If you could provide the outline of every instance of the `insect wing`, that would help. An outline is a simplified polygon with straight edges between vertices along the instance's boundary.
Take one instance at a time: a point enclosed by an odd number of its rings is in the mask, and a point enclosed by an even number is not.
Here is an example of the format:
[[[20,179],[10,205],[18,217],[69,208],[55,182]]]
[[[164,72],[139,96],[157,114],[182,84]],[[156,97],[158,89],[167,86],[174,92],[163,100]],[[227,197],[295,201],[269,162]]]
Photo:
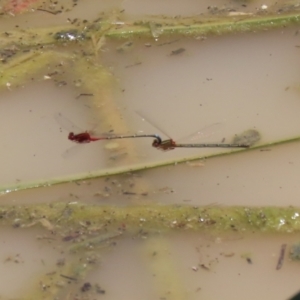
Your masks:
[[[154,123],[153,123],[151,119],[151,122],[147,116],[147,119],[144,115],[144,113],[139,112],[141,111],[136,111],[137,114],[141,117],[143,121],[145,121],[151,125],[151,126],[155,128],[162,133],[167,137],[170,139],[171,139],[170,135],[168,134],[164,131],[158,126]]]
[[[78,133],[79,132],[83,132],[83,130],[75,125],[74,123],[61,114],[60,113],[56,113],[54,116],[54,118],[60,126],[61,128],[65,129],[65,130],[70,132],[74,132]]]
[[[62,153],[62,157],[65,159],[69,159],[76,156],[76,155],[82,151],[82,146],[81,144],[77,144],[69,148]]]
[[[205,127],[184,138],[185,139],[180,139],[180,141],[183,140],[187,140],[191,142],[195,142],[202,139],[206,139],[212,136],[221,130],[223,123],[219,122],[221,123],[215,123]]]

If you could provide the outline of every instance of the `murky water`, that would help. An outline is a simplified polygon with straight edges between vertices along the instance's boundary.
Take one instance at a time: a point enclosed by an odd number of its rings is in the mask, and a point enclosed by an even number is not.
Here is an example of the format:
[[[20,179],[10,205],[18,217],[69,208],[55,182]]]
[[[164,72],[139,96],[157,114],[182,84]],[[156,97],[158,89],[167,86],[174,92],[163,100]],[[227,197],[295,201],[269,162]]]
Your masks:
[[[130,52],[121,54],[116,52],[117,43],[107,44],[103,57],[105,64],[119,80],[118,107],[123,118],[130,119],[130,128],[115,134],[146,133],[156,133],[167,139],[166,132],[174,139],[190,143],[189,139],[180,139],[219,123],[218,130],[205,133],[208,137],[196,141],[196,143],[220,142],[230,142],[234,136],[248,129],[256,129],[262,134],[262,143],[272,142],[298,136],[298,112],[297,68],[292,68],[298,60],[298,37],[295,33],[296,29],[285,29],[273,32],[217,38],[210,38],[205,41],[199,41],[183,39],[167,45],[159,46],[154,43],[151,48],[145,47],[144,43],[138,43]],[[66,137],[69,131],[62,128],[55,120],[54,115],[60,113],[85,130],[91,129],[98,125],[93,114],[89,97],[77,98],[81,91],[71,86],[55,88],[51,82],[44,82],[40,90],[34,85],[14,91],[6,92],[5,96],[12,101],[1,101],[3,119],[9,109],[20,122],[10,118],[2,129],[2,137],[5,142],[2,165],[12,173],[6,173],[1,182],[32,181],[39,176],[48,179],[68,174],[98,170],[105,167],[119,167],[127,163],[123,155],[134,158],[137,163],[146,164],[153,162],[207,155],[221,151],[216,149],[178,149],[164,153],[150,147],[152,139],[134,140],[136,153],[130,153],[124,146],[124,141],[93,143],[80,147],[77,152],[70,149],[73,145]],[[169,56],[172,50],[183,47],[187,50],[178,56]],[[144,121],[135,111],[141,111],[150,121]],[[12,106],[7,107],[13,100],[19,108],[16,112]],[[111,144],[118,148],[115,150],[104,150]],[[128,68],[137,60],[142,64]],[[108,129],[99,127],[100,132],[105,133]],[[17,151],[20,147],[24,148],[22,154]],[[68,156],[64,155],[68,151],[75,153]],[[259,43],[254,52],[253,43]]]
[[[105,204],[114,203],[145,203],[154,202],[199,205],[262,205],[291,205],[298,206],[299,187],[297,183],[299,159],[298,157],[299,147],[296,143],[259,150],[255,150],[249,153],[192,162],[127,175],[117,176],[110,179],[106,178],[95,180],[88,180],[84,182],[55,186],[34,191],[34,190],[23,191],[2,196],[2,203],[16,203],[22,199],[22,203],[45,202],[58,200],[73,201],[80,201]],[[139,182],[150,181],[151,185],[139,187]],[[189,179],[183,180],[183,173]]]
[[[0,286],[1,292],[1,296],[5,299],[17,298],[27,293],[31,286],[39,284],[37,279],[43,274],[52,272],[56,267],[56,261],[63,256],[61,252],[62,248],[56,241],[58,237],[54,237],[42,230],[38,230],[33,228],[27,229],[17,229],[5,228],[1,227],[1,255],[0,253],[1,274],[2,278]]]
[[[115,115],[107,116],[109,122],[104,126],[97,114],[98,108],[105,109],[106,104],[95,102],[96,96],[79,96],[86,91],[72,76],[73,70],[67,62],[65,72],[65,85],[44,76],[53,71],[49,66],[33,77],[32,83],[16,88],[8,85],[0,100],[1,137],[0,178],[1,187],[41,180],[45,182],[78,174],[89,174],[99,170],[126,170],[125,175],[107,176],[94,180],[76,181],[65,184],[1,195],[1,205],[63,202],[68,203],[83,202],[102,205],[182,204],[200,206],[244,205],[249,206],[299,206],[299,146],[297,142],[271,147],[267,144],[299,136],[299,38],[297,26],[264,32],[205,38],[165,38],[128,41],[105,41],[94,64],[103,64],[115,78],[113,94],[119,116],[128,127],[114,131]],[[120,299],[125,297],[132,299],[216,299],[222,297],[226,299],[286,299],[298,290],[297,274],[299,266],[285,255],[283,266],[276,270],[282,244],[287,244],[287,253],[293,243],[299,242],[297,235],[232,234],[218,235],[189,233],[164,235],[141,232],[135,236],[116,238],[103,249],[90,247],[83,258],[68,252],[75,242],[84,242],[86,238],[80,230],[58,233],[44,220],[44,229],[2,228],[0,259],[2,266],[1,298],[19,297],[35,287],[46,292],[55,287],[69,285],[69,290],[59,297],[67,299],[77,293],[83,299]],[[258,144],[265,144],[264,148],[208,159],[204,156],[231,151],[215,149],[179,149],[163,152],[151,147],[152,139],[134,139],[129,145],[125,140],[103,141],[77,146],[66,138],[70,130],[55,121],[58,113],[84,130],[95,129],[101,134],[111,131],[116,134],[155,133],[166,139],[171,137],[177,141],[190,142],[190,135],[204,128],[205,138],[196,141],[200,143],[229,143],[235,135],[249,129],[257,129],[262,137]],[[213,13],[211,4],[190,0],[189,4],[178,1],[171,4],[145,1],[138,7],[134,1],[108,3],[102,1],[97,9],[87,1],[84,14],[80,2],[76,8],[57,17],[42,11],[20,16],[17,24],[22,27],[60,25],[68,23],[67,18],[93,19],[99,17],[100,11],[123,10],[122,18],[137,19],[141,16],[163,14],[174,16]],[[271,1],[245,3],[238,1],[227,3],[218,0],[215,7],[252,13],[262,9],[262,5],[273,6]],[[59,269],[62,258],[91,268],[93,272],[81,271],[73,279],[71,270]],[[62,47],[55,56],[62,66],[65,62],[62,53],[75,53],[81,48],[77,45],[71,49]],[[131,168],[163,164],[172,161],[171,165],[132,173]],[[4,31],[16,26],[15,19],[7,17],[2,20]],[[44,279],[37,283],[36,277],[53,279],[47,290]],[[51,276],[60,271],[62,275],[58,283]],[[101,229],[93,227],[90,233],[93,237]],[[43,25],[39,22],[41,15],[45,17]],[[188,161],[177,165],[177,159]]]

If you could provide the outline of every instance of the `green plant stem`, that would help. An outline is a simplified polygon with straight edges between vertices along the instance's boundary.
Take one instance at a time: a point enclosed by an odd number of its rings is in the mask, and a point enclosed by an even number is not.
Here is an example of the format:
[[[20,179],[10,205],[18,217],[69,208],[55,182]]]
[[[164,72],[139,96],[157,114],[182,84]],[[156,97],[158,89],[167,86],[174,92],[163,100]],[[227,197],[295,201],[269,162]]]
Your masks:
[[[208,207],[202,207],[171,205],[163,205],[127,206],[123,207],[117,206],[107,206],[87,205],[79,203],[65,204],[67,203],[57,203],[48,205],[1,206],[0,211],[1,221],[2,225],[12,225],[20,227],[30,224],[39,224],[42,222],[36,222],[42,218],[54,225],[54,228],[71,228],[74,230],[82,224],[91,224],[85,226],[101,226],[105,232],[109,231],[120,230],[125,233],[135,233],[143,231],[156,231],[160,232],[168,230],[179,230],[219,232],[233,231],[236,232],[257,231],[269,233],[275,232],[286,233],[294,233],[300,231],[300,209],[292,207],[264,207],[260,208],[254,207]]]
[[[26,30],[13,30],[0,33],[0,47],[8,46],[13,44],[22,47],[34,47],[43,45],[64,44],[77,42],[84,43],[89,40],[94,35],[99,39],[103,33],[106,37],[127,39],[137,37],[153,37],[153,26],[159,29],[159,36],[168,36],[172,35],[189,36],[195,37],[211,35],[219,35],[231,33],[258,31],[295,25],[300,23],[300,14],[296,13],[279,15],[277,14],[271,15],[227,16],[215,16],[179,18],[164,17],[154,18],[150,18],[135,22],[127,21],[116,24],[108,18],[101,21],[96,24],[80,26],[71,25],[49,28],[34,28]],[[75,30],[78,32],[78,36],[83,36],[79,39],[62,40],[57,38],[58,32],[71,32]]]
[[[79,181],[95,179],[97,178],[111,176],[123,174],[156,168],[184,163],[191,161],[205,159],[210,159],[219,157],[227,155],[240,154],[244,153],[246,151],[251,151],[261,149],[268,147],[272,147],[294,142],[300,142],[300,137],[296,137],[288,139],[264,144],[246,149],[241,150],[227,151],[217,153],[204,156],[200,155],[192,156],[179,159],[166,160],[157,162],[145,163],[119,167],[107,169],[103,169],[95,171],[91,171],[83,173],[58,178],[54,178],[47,180],[38,180],[31,182],[18,183],[4,186],[0,187],[0,194],[4,194],[28,189],[44,187],[71,182],[75,182]]]
[[[213,17],[204,19],[202,18],[191,18],[174,20],[165,18],[159,21],[153,20],[151,21],[135,22],[136,25],[125,25],[121,28],[109,30],[106,34],[106,36],[116,38],[131,38],[136,36],[140,37],[142,36],[147,37],[152,36],[151,27],[150,29],[149,22],[160,28],[160,36],[178,35],[183,36],[195,36],[218,35],[241,32],[241,33],[253,31],[261,31],[300,23],[300,16],[299,12],[294,14],[282,15],[254,16],[226,17],[222,16],[217,18]]]

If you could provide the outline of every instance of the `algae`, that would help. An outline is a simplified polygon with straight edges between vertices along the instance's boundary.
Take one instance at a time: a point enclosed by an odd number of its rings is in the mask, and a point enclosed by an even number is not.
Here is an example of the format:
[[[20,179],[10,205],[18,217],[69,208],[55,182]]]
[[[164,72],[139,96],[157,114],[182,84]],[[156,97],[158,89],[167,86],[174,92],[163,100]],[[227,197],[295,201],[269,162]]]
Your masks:
[[[61,295],[67,284],[58,284],[61,273],[70,280],[84,278],[87,274],[98,262],[99,257],[93,251],[97,251],[112,239],[146,233],[164,233],[173,231],[242,232],[256,231],[266,233],[294,233],[300,231],[300,209],[291,207],[197,207],[173,205],[146,205],[121,207],[115,206],[98,206],[79,203],[53,203],[55,204],[8,206],[0,206],[0,225],[24,228],[34,226],[42,226],[65,237],[65,240],[76,239],[76,235],[70,237],[70,232],[80,231],[80,240],[70,247],[70,251],[75,255],[73,260],[62,267],[59,272],[39,278],[40,288],[28,294],[28,299],[52,299]],[[300,23],[300,14],[289,12],[285,14],[238,16],[224,16],[179,18],[155,17],[133,22],[127,21],[115,23],[109,16],[98,21],[83,25],[79,24],[49,28],[9,31],[0,33],[0,45],[3,55],[0,82],[0,88],[11,88],[23,84],[49,64],[64,59],[74,66],[75,74],[88,73],[84,84],[88,93],[95,95],[94,103],[101,104],[104,108],[97,111],[99,117],[108,127],[108,120],[104,117],[109,115],[116,130],[126,127],[125,123],[117,118],[117,109],[112,100],[111,89],[114,83],[114,78],[100,63],[96,64],[94,59],[107,38],[127,39],[133,40],[142,37],[158,38],[162,36],[185,36],[197,38],[209,35],[218,35],[251,32],[295,25]],[[129,167],[112,170],[100,170],[91,174],[81,174],[46,181],[42,180],[31,183],[18,184],[1,188],[2,193],[13,191],[105,176],[173,164],[174,161],[148,165],[133,165],[129,158]],[[156,267],[159,260],[151,266],[160,272],[160,278],[165,277],[170,285],[178,284],[179,280],[176,276],[170,278],[170,273]],[[74,42],[78,48],[85,47],[84,55],[80,56],[72,51],[68,54],[60,50]],[[175,298],[182,299],[183,295],[182,286],[174,286]],[[275,142],[267,146],[297,141],[299,137]],[[170,261],[165,261],[162,254],[163,268],[168,269],[173,266]],[[201,158],[200,156],[185,158],[175,163],[183,162]],[[299,246],[295,246],[293,254],[298,260]],[[238,150],[230,153],[226,152],[210,156],[237,154]],[[104,85],[102,91],[98,90],[99,80]],[[261,148],[267,145],[259,145],[248,150]],[[129,146],[134,153],[134,148],[129,142]],[[94,237],[95,227],[98,235]],[[131,46],[125,41],[124,46]],[[92,262],[86,265],[86,261]],[[88,250],[92,252],[83,253]],[[250,135],[250,139],[255,135]]]
[[[0,72],[0,88],[12,90],[40,74],[40,78],[57,80],[65,76],[66,68],[58,70],[59,63],[62,59],[65,65],[74,72],[68,73],[74,81],[79,75],[82,79],[80,83],[84,92],[92,95],[91,100],[95,114],[101,122],[101,128],[118,132],[130,131],[125,121],[119,116],[118,107],[114,101],[112,94],[116,83],[114,76],[101,65],[101,49],[107,39],[118,38],[131,39],[124,43],[125,48],[141,36],[155,38],[152,32],[159,28],[159,36],[191,36],[196,38],[207,35],[216,34],[220,35],[225,34],[263,30],[281,27],[292,26],[300,22],[300,16],[298,11],[288,13],[241,16],[218,15],[208,16],[181,17],[175,18],[163,16],[146,17],[142,20],[133,22],[129,20],[123,20],[114,12],[102,16],[96,21],[59,26],[51,28],[34,28],[26,30],[15,30],[0,33],[0,46],[4,54],[3,60],[5,61]],[[127,167],[100,170],[95,172],[71,175],[63,178],[53,178],[47,181],[39,180],[33,182],[21,183],[0,187],[0,192],[5,193],[25,189],[47,186],[71,181],[84,180],[134,171],[175,164],[183,162],[229,154],[224,152],[204,157],[200,155],[160,163],[142,164],[136,164],[135,157],[136,150],[134,145],[129,139],[121,143],[126,148],[125,152],[118,152],[118,156],[122,161],[126,161]],[[281,141],[252,147],[251,149],[296,141],[300,138],[296,137]],[[247,142],[251,145],[259,139],[259,134],[254,138],[253,133]],[[42,74],[45,69],[51,65],[55,67],[53,72]],[[229,153],[237,153],[238,149]],[[68,48],[68,44],[73,46]],[[98,88],[100,83],[102,88]]]
[[[7,206],[0,206],[0,221],[2,225],[13,225],[19,227],[25,227],[29,223],[36,225],[40,224],[39,219],[45,219],[59,228],[76,228],[82,228],[85,223],[86,229],[90,226],[102,228],[99,232],[114,232],[118,231],[131,234],[143,230],[147,230],[161,232],[178,230],[223,232],[230,231],[236,232],[257,231],[268,233],[276,232],[281,233],[294,233],[300,231],[300,209],[291,207],[202,207],[171,205],[151,205],[129,206],[124,207],[114,206],[88,205],[80,203],[56,203],[48,205],[28,205],[11,207]],[[120,229],[120,224],[124,225]]]

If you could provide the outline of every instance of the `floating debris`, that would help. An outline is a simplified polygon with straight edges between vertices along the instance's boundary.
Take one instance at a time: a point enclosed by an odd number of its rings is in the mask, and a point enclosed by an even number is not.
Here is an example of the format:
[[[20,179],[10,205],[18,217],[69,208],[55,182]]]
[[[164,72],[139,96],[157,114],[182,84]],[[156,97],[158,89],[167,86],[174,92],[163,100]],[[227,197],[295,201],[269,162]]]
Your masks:
[[[246,259],[247,263],[249,264],[253,264],[253,262],[250,254],[248,253],[244,254],[243,255],[242,253],[241,258]]]
[[[204,264],[199,264],[199,268],[200,267],[205,270],[208,271],[210,271],[210,267]]]
[[[290,248],[289,256],[291,260],[295,261],[299,261],[300,259],[300,241],[299,243],[292,245],[291,250]]]
[[[192,266],[192,270],[196,272],[197,272],[199,268],[196,266]]]
[[[61,277],[69,280],[76,281],[77,281],[77,278],[68,276],[63,274],[60,274]]]
[[[186,51],[186,49],[184,48],[178,48],[178,49],[171,51],[170,56],[178,55]]]
[[[83,93],[79,94],[76,98],[77,99],[83,96],[86,96],[90,97],[95,95],[92,93]]]
[[[87,239],[81,242],[79,242],[75,244],[70,247],[70,252],[73,253],[77,252],[81,250],[90,250],[100,246],[101,247],[106,247],[110,245],[111,240],[118,237],[122,235],[122,232],[107,232],[109,233],[104,233],[92,238]]]
[[[81,291],[84,292],[86,292],[90,290],[92,286],[89,282],[86,282],[86,284],[85,282],[81,288]]]
[[[279,257],[278,262],[276,267],[276,271],[277,270],[281,269],[283,264],[285,252],[287,245],[288,244],[282,244]]]
[[[75,29],[71,29],[73,30],[60,31],[54,34],[54,38],[57,40],[64,41],[81,41],[86,40],[87,37],[86,36],[83,32],[81,32]]]
[[[253,129],[248,129],[250,130],[247,130],[238,135],[235,135],[235,136],[232,142],[234,144],[246,144],[250,146],[254,145],[256,143],[261,139],[261,135],[260,134],[257,130]]]
[[[116,48],[117,52],[119,53],[123,53],[128,51],[132,49],[133,47],[133,43],[132,41],[128,41],[124,43],[120,46]]]

